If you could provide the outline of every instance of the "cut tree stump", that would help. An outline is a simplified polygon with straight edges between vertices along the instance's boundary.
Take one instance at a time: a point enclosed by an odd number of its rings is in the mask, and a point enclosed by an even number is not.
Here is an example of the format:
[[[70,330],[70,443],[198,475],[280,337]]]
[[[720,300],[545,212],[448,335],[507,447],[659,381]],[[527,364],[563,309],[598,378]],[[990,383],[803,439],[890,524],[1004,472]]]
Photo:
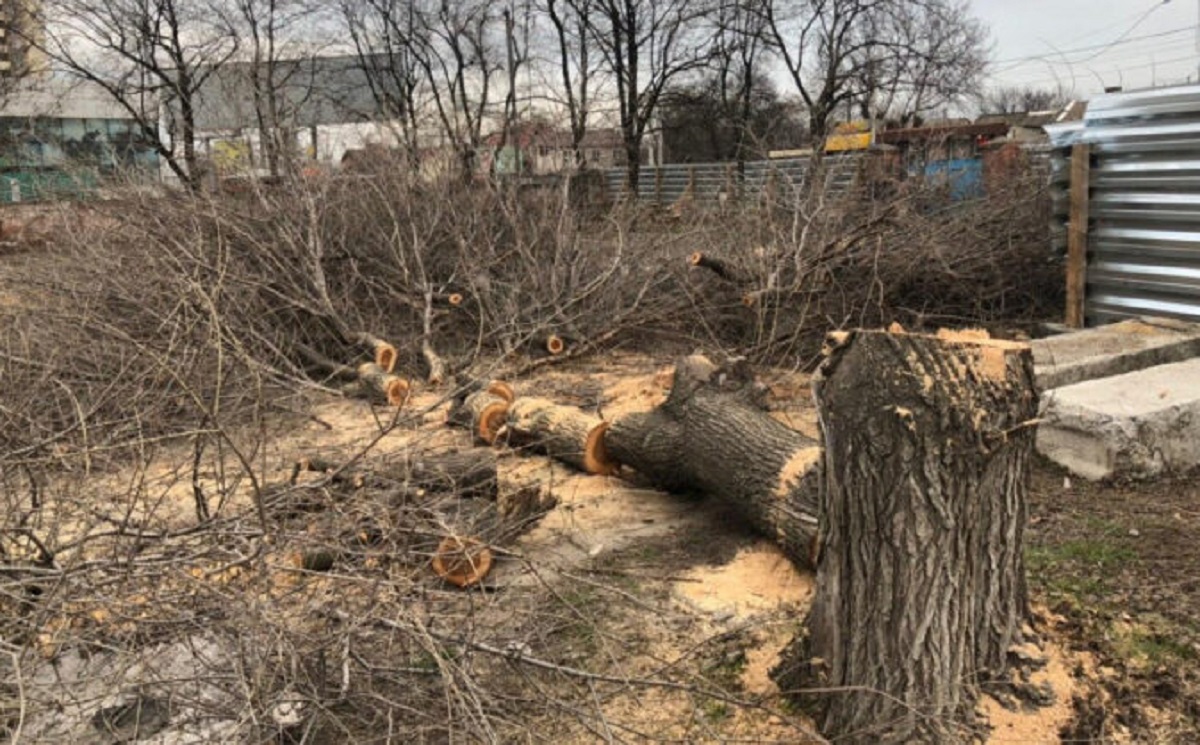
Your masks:
[[[476,440],[489,445],[494,443],[501,429],[505,424],[512,394],[511,387],[498,381],[493,381],[485,386],[479,383],[469,385],[464,389],[462,398],[454,401],[447,415],[447,424],[467,429],[472,432]]]
[[[800,566],[811,566],[817,526],[817,497],[820,451],[816,442],[771,417],[761,406],[763,392],[742,369],[719,368],[702,356],[691,356],[677,363],[669,398],[656,409],[619,418],[605,431],[604,440],[609,456],[643,475],[651,484],[667,491],[694,491],[729,504],[759,532],[779,542],[785,553]]]
[[[813,687],[848,689],[822,697],[824,734],[853,743],[970,741],[979,686],[1005,678],[1009,650],[1019,639],[1028,608],[1021,549],[1038,404],[1029,345],[989,339],[984,332],[940,332],[937,336],[908,334],[896,329],[831,334],[814,384],[824,449],[817,584],[809,622],[807,659]]]
[[[604,436],[609,424],[597,416],[588,414],[576,408],[556,404],[550,400],[538,398],[521,398],[511,403],[508,409],[506,424],[509,444],[520,447],[527,446],[590,474],[612,475],[618,466],[606,451]]]

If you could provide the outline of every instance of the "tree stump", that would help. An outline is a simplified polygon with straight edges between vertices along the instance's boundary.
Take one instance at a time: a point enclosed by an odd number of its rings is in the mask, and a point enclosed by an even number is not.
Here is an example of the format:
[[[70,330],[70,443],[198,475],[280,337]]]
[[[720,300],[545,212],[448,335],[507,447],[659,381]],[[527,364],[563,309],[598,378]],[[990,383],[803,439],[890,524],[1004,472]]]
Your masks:
[[[691,356],[677,363],[669,398],[651,412],[628,415],[613,422],[603,437],[610,457],[638,471],[653,485],[666,491],[696,491],[731,505],[755,530],[778,541],[786,554],[800,566],[811,566],[817,526],[816,510],[820,455],[816,442],[769,416],[760,405],[762,392],[743,369],[719,368],[702,356]]]
[[[851,742],[957,742],[969,739],[980,684],[1004,678],[1009,648],[1018,642],[1027,604],[1021,549],[1038,404],[1029,345],[990,339],[982,332],[940,332],[936,337],[896,331],[860,331],[830,335],[824,361],[814,381],[824,448],[817,586],[809,623],[809,662],[820,687],[849,689],[822,698],[824,733]]]

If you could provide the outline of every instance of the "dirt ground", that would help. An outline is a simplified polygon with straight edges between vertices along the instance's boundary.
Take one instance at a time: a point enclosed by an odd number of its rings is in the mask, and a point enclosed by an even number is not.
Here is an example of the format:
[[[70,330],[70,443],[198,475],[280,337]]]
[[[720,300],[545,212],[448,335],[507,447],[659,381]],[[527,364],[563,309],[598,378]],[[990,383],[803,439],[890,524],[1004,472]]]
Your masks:
[[[1099,684],[1076,699],[1074,720],[1062,733],[1064,741],[1192,743],[1200,739],[1200,473],[1151,482],[1097,484],[1074,478],[1044,461],[1035,469],[1026,542],[1027,569],[1033,597],[1056,619],[1051,628],[1072,649],[1095,661],[1082,671]]]
[[[416,595],[429,609],[469,603],[485,642],[550,663],[568,674],[554,687],[532,677],[513,684],[514,703],[528,685],[541,703],[505,738],[558,742],[805,742],[814,725],[794,703],[781,697],[769,674],[778,654],[802,624],[813,587],[812,575],[796,570],[772,544],[750,533],[716,503],[658,492],[623,478],[580,475],[538,456],[502,457],[502,478],[536,476],[550,483],[559,504],[503,552],[483,588],[463,593],[442,588],[426,569],[421,581],[430,587]],[[1194,477],[1150,484],[1093,485],[1073,479],[1039,461],[1033,479],[1026,557],[1038,640],[1027,652],[1047,662],[1029,681],[1052,692],[1041,706],[982,700],[980,710],[991,727],[990,742],[1196,742],[1200,734],[1200,485]],[[577,362],[515,381],[518,394],[543,396],[592,409],[607,417],[655,406],[669,388],[668,361],[617,355],[599,370]],[[358,401],[315,399],[308,418],[288,420],[263,456],[267,471],[280,480],[298,456],[347,456],[379,436],[379,412]],[[33,743],[86,737],[88,717],[105,692],[83,693],[85,680],[65,680],[61,660],[54,674],[32,675],[31,690],[57,706],[54,716],[30,716],[26,730]],[[373,449],[378,453],[398,452],[416,436],[457,448],[470,446],[466,433],[445,429],[438,393],[421,392],[410,406],[423,413],[406,429],[387,434]],[[189,517],[192,484],[164,457],[161,465],[142,473],[146,503],[184,525]],[[816,427],[805,374],[768,370],[775,416],[812,436]],[[305,604],[353,601],[313,579]],[[117,675],[104,685],[127,688],[136,681]],[[670,682],[656,685],[612,685],[621,679]],[[51,645],[44,658],[70,656],[74,652]],[[162,735],[146,742],[205,741]],[[121,474],[110,474],[104,488],[114,490]],[[103,653],[84,655],[92,664]]]

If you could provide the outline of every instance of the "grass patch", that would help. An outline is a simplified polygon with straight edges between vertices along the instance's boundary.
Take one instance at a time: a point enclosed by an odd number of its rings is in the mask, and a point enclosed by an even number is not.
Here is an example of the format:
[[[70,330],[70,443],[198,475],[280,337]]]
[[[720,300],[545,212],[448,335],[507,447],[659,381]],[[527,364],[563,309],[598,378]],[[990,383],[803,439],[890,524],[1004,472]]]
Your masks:
[[[1027,547],[1025,554],[1026,567],[1032,580],[1046,590],[1048,594],[1075,602],[1101,594],[1107,589],[1107,578],[1138,559],[1137,552],[1122,541],[1123,535],[1120,527],[1106,521],[1089,517],[1087,527],[1092,536],[1067,540],[1061,543]]]
[[[1137,623],[1116,622],[1111,625],[1111,633],[1114,651],[1133,665],[1148,668],[1176,665],[1198,659],[1196,651],[1188,642],[1179,640],[1180,631],[1154,613]]]

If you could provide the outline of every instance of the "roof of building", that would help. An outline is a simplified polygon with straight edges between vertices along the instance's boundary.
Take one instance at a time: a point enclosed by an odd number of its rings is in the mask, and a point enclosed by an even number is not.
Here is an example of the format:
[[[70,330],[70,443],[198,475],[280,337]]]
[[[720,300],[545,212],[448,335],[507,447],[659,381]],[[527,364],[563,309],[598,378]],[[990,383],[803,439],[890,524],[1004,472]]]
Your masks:
[[[1002,122],[992,123],[958,124],[885,130],[878,133],[876,137],[877,142],[889,144],[926,140],[957,138],[1002,137],[1008,133],[1009,124]]]
[[[573,144],[573,136],[571,131],[540,121],[529,121],[516,124],[509,130],[507,142],[523,149],[536,146],[560,149],[570,149]],[[587,149],[615,149],[624,146],[620,130],[613,128],[590,128],[585,131],[580,147]],[[484,138],[484,146],[497,148],[504,139],[504,133],[497,131]]]

